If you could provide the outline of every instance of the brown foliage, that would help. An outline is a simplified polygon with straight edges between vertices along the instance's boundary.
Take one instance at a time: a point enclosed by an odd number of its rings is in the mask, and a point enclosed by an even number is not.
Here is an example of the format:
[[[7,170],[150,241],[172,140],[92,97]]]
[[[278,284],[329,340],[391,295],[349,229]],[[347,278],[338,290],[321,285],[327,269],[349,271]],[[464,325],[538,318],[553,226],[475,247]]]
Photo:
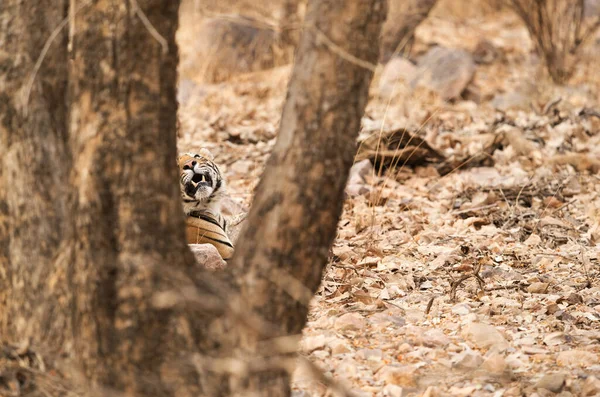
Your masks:
[[[585,42],[600,26],[600,17],[596,17],[590,21],[584,20],[584,0],[567,1],[561,0],[507,0],[509,4],[515,11],[526,25],[540,55],[544,61],[551,78],[557,83],[563,83],[572,75],[577,59],[577,52]]]

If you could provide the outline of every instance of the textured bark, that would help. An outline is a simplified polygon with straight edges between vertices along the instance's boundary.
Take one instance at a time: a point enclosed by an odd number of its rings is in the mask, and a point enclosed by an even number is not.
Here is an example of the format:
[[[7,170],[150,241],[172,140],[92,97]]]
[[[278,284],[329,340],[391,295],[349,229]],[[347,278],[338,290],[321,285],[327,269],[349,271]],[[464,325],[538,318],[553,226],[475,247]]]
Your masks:
[[[300,36],[300,19],[299,10],[300,0],[283,0],[283,6],[281,22],[281,41],[285,48],[291,48],[292,50],[296,48],[298,44]]]
[[[382,0],[365,0],[348,2],[321,0],[310,2],[283,113],[278,139],[258,188],[245,228],[240,235],[232,263],[240,283],[242,311],[255,314],[272,326],[255,332],[246,329],[244,343],[250,358],[268,360],[290,357],[288,353],[266,348],[264,342],[276,337],[299,334],[306,322],[309,301],[319,285],[342,210],[344,185],[356,151],[356,140],[367,101],[372,72],[358,65],[352,57],[374,64],[378,56],[378,40],[386,12],[386,2]],[[288,396],[288,376],[282,368],[277,376],[271,371],[250,378],[239,387],[245,391],[261,391],[262,395]],[[332,50],[331,42],[342,48],[349,56],[344,56]]]
[[[13,343],[23,342],[31,338],[46,347],[46,341],[56,341],[55,347],[69,344],[70,326],[66,312],[69,300],[64,284],[66,269],[57,265],[56,258],[61,253],[61,243],[68,232],[68,226],[64,221],[69,210],[67,203],[68,189],[63,183],[68,180],[70,161],[66,125],[67,111],[64,100],[67,88],[66,69],[67,62],[66,33],[61,31],[54,40],[37,75],[27,105],[26,96],[36,61],[53,29],[60,24],[65,15],[67,1],[42,0],[34,2],[3,0],[0,5],[0,124],[0,339]]]
[[[7,0],[0,3],[0,17],[3,22],[0,38],[0,149],[2,155],[0,169],[0,338],[4,344],[31,340],[34,349],[48,356],[60,352],[73,359],[93,385],[138,395],[164,395],[174,393],[173,384],[165,373],[164,366],[192,342],[179,336],[173,324],[180,316],[172,310],[152,308],[153,293],[193,283],[187,274],[194,275],[195,260],[186,245],[177,182],[175,134],[176,101],[175,96],[177,53],[174,38],[177,22],[178,1],[152,0],[137,2],[158,34],[167,41],[168,49],[161,46],[133,8],[136,3],[118,0],[100,0],[93,2],[65,2]],[[31,79],[35,64],[52,32],[57,33],[45,54],[39,72]],[[70,14],[70,24],[56,30],[60,25]],[[173,378],[179,381],[187,376],[181,371]],[[30,80],[33,84],[30,97],[26,97]]]
[[[396,0],[395,7],[390,7],[393,14],[388,19],[384,27],[381,44],[380,61],[385,64],[396,54],[401,54],[408,53],[414,40],[414,33],[419,24],[426,19],[430,12],[437,2],[437,0],[413,0],[401,1]]]

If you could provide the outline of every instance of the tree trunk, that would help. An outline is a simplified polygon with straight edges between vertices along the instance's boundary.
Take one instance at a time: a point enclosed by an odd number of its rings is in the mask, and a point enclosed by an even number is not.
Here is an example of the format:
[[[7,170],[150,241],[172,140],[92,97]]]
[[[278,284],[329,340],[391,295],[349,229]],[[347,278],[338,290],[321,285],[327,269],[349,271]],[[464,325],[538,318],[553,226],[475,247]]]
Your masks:
[[[354,57],[374,65],[378,56],[378,40],[386,12],[386,0],[367,0],[348,2],[321,0],[309,2],[304,29],[291,78],[277,142],[260,183],[245,228],[239,238],[231,267],[235,271],[241,287],[242,311],[255,314],[273,326],[270,330],[254,333],[245,330],[249,357],[284,360],[289,354],[265,348],[265,341],[276,337],[300,334],[306,322],[309,301],[319,285],[342,210],[345,183],[356,152],[356,141],[367,100],[372,71],[357,64]],[[271,372],[252,379],[243,387],[271,396],[286,396],[289,378],[282,369],[278,379]],[[343,50],[347,56],[332,48],[332,43]]]
[[[0,309],[1,339],[9,344],[31,340],[34,348],[44,354],[67,353],[92,384],[138,395],[164,395],[167,389],[160,374],[163,363],[170,359],[178,341],[170,321],[175,318],[169,310],[157,310],[150,305],[154,293],[189,280],[185,273],[193,274],[194,259],[185,243],[183,220],[177,182],[175,132],[176,103],[175,92],[177,53],[174,37],[177,26],[177,0],[68,2],[6,0],[0,3],[0,17],[9,24],[0,31],[0,79],[5,85],[0,102],[0,150],[2,154],[0,198]],[[35,73],[38,56],[42,67]],[[171,268],[166,278],[163,266]],[[51,43],[45,52],[44,43]]]
[[[393,7],[390,7],[390,15],[384,27],[381,44],[380,61],[385,64],[394,56],[398,54],[407,54],[412,46],[414,39],[414,33],[419,24],[426,19],[430,12],[437,2],[437,0],[410,0],[401,2],[396,0]]]
[[[65,183],[69,178],[71,152],[67,144],[67,108],[64,100],[67,90],[66,69],[67,65],[66,34],[62,29],[54,39],[37,74],[35,64],[53,30],[63,20],[67,1],[31,1],[3,0],[0,4],[0,19],[4,22],[0,34],[0,282],[0,339],[12,343],[22,343],[32,338],[42,346],[52,345],[56,348],[71,344],[71,326],[68,313],[70,297],[65,287],[66,265],[56,263],[61,251],[61,243],[69,232],[68,215],[70,210],[67,200],[69,190]],[[35,75],[34,85],[29,84]]]
[[[284,0],[283,5],[282,16],[280,24],[281,32],[281,41],[284,47],[284,49],[294,51],[298,44],[301,30],[301,23],[299,13],[300,0]]]

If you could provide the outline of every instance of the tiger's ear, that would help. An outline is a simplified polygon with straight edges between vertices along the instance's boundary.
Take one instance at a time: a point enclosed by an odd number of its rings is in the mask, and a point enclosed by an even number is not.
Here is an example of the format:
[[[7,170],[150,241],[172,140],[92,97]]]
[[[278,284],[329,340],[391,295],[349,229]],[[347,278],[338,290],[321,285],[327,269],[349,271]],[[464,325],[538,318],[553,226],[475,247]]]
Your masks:
[[[208,149],[204,148],[203,148],[199,150],[198,154],[203,157],[211,161],[215,160],[213,155]]]
[[[186,154],[179,153],[176,158],[176,160],[177,166],[181,166],[181,160],[184,156]]]

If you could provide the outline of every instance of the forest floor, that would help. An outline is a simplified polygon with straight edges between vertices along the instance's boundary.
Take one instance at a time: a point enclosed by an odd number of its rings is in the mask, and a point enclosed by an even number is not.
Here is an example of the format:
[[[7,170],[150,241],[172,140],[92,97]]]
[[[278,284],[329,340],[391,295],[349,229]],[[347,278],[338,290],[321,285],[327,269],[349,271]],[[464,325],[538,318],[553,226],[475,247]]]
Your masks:
[[[354,171],[332,256],[312,305],[300,353],[320,367],[333,381],[322,383],[301,367],[294,375],[294,396],[333,396],[336,386],[360,396],[563,396],[600,395],[600,103],[599,42],[591,43],[583,53],[574,75],[564,87],[553,84],[545,75],[524,28],[514,16],[504,12],[467,18],[433,16],[418,28],[413,54],[416,59],[435,44],[476,54],[479,42],[487,40],[493,54],[477,64],[474,77],[461,98],[447,102],[426,89],[413,89],[403,80],[382,81],[380,69],[375,75],[360,140],[403,132],[424,140],[430,150],[441,155],[412,161],[362,162]],[[291,69],[290,65],[236,77],[222,84],[204,85],[182,77],[180,88],[180,150],[211,149],[227,178],[232,199],[247,210],[266,160],[274,144]],[[413,148],[415,159],[423,153]]]

